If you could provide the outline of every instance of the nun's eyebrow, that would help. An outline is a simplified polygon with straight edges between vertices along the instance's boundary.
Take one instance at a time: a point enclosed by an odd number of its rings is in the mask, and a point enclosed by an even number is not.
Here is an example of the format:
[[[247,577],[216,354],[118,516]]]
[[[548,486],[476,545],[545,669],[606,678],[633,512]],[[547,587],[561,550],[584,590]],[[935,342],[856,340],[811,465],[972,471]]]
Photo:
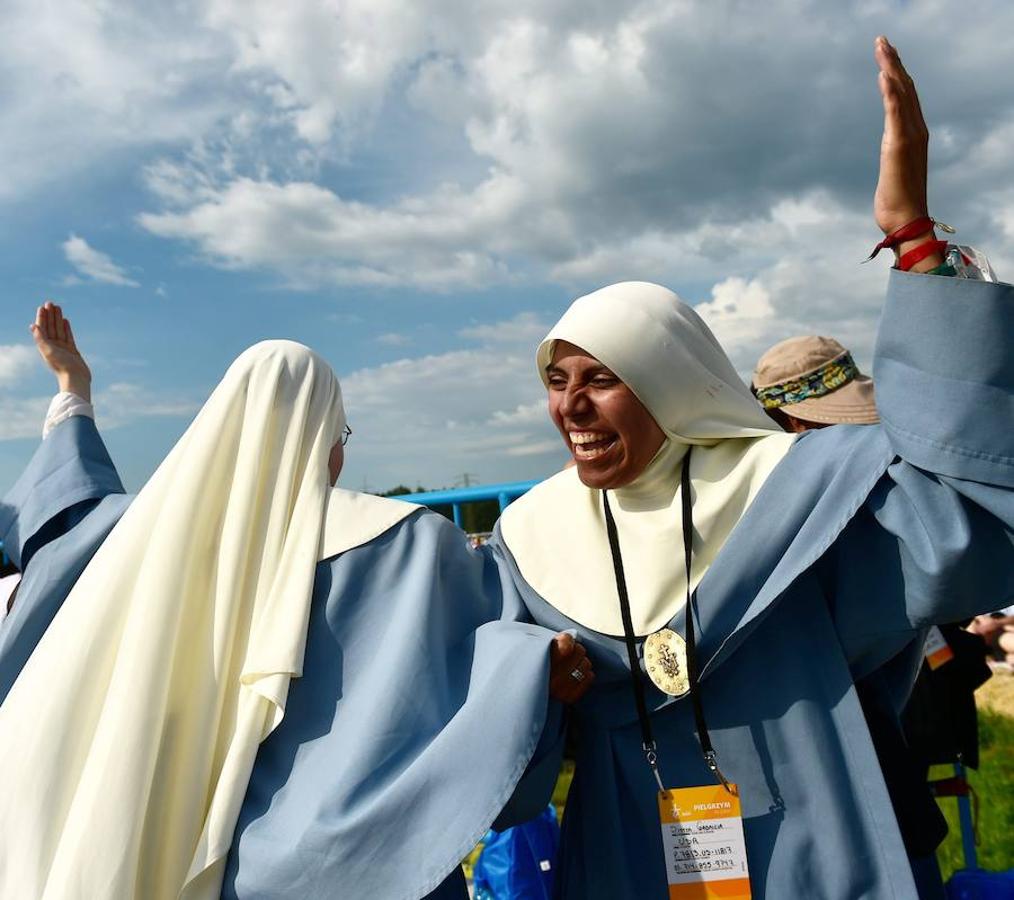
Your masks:
[[[587,368],[580,373],[587,378],[592,378],[604,374],[612,377],[616,377],[612,370],[602,364],[596,366]],[[551,364],[546,367],[546,372],[547,376],[557,374],[567,376],[567,371],[555,364]]]

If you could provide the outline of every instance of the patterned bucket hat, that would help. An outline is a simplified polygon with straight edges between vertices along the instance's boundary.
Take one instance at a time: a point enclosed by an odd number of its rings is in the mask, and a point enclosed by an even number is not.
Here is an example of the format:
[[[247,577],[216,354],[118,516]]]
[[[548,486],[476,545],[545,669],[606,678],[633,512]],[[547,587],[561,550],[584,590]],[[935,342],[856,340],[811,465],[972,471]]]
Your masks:
[[[849,351],[834,339],[820,336],[798,336],[783,341],[770,348],[760,359],[753,374],[752,389],[765,410],[780,408],[786,413],[801,420],[826,424],[873,424],[879,421],[874,398],[873,380],[860,372]]]

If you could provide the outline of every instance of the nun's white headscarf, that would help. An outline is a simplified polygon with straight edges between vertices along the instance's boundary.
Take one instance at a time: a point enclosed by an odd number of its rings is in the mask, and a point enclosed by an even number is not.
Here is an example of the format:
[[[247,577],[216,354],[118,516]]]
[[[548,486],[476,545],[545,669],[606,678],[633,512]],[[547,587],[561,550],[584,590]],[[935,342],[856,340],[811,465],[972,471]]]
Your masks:
[[[792,444],[793,436],[780,433],[742,381],[716,339],[694,310],[663,286],[642,282],[624,282],[576,299],[539,347],[536,361],[544,382],[558,340],[574,344],[606,366],[632,390],[668,438],[649,466],[631,485],[610,492],[624,558],[635,631],[644,635],[666,625],[685,602],[679,481],[681,461],[689,445],[697,445],[690,462],[695,532],[692,586],[696,586],[771,471]],[[601,491],[583,486],[573,468],[547,480],[506,510],[501,521],[502,534],[524,577],[543,597],[575,621],[606,634],[622,635],[622,625],[602,511]]]
[[[255,345],[236,360],[197,417],[93,557],[0,709],[0,833],[3,837],[0,894],[13,897],[135,898],[218,897],[223,866],[259,743],[282,719],[290,679],[301,673],[311,595],[329,495],[328,456],[345,422],[339,385],[329,365],[305,347],[283,340]]]
[[[715,337],[693,309],[667,288],[647,282],[624,282],[609,286],[575,300],[540,345],[536,356],[540,374],[548,388],[547,372],[557,341],[565,341],[584,349],[621,379],[633,391],[669,438],[687,444],[712,444],[721,439],[763,436],[779,431],[740,378]]]

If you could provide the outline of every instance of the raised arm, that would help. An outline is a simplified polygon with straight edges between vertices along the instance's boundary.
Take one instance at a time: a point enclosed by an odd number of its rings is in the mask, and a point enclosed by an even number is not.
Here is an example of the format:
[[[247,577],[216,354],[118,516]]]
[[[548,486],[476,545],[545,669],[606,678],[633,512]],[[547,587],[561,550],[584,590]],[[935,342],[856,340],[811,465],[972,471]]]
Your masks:
[[[94,425],[91,398],[91,372],[76,344],[69,320],[65,318],[59,306],[48,301],[37,309],[34,321],[29,327],[43,361],[56,377],[59,392],[51,403],[43,429],[45,439],[14,486],[0,502],[0,535],[6,552],[20,569],[24,570],[33,554],[45,544],[75,527],[98,500],[111,494],[123,494],[123,488],[116,470]]]
[[[937,238],[932,225],[922,228],[912,223],[928,220],[927,184],[929,131],[924,119],[914,82],[904,67],[897,51],[883,35],[875,40],[875,57],[879,70],[878,83],[883,102],[884,121],[881,145],[879,178],[874,197],[874,217],[885,236],[895,235],[910,225],[915,232],[892,246],[898,259]],[[911,271],[919,273],[929,272],[944,262],[943,253],[938,250],[911,264]]]
[[[824,562],[839,635],[858,675],[879,666],[920,628],[961,619],[1011,603],[1014,587],[1014,363],[1008,338],[1014,333],[1014,288],[1007,284],[912,273],[934,272],[944,259],[933,252],[907,271],[892,270],[874,358],[874,372],[881,426],[864,426],[860,437],[883,444],[881,477],[868,473],[872,490]],[[928,136],[915,87],[892,46],[880,38],[875,46],[885,110],[880,176],[874,203],[876,222],[886,234],[926,215],[926,149]],[[830,429],[807,437],[808,450],[832,459],[854,435]],[[932,230],[893,249],[906,253],[935,241]]]
[[[8,555],[23,573],[17,598],[0,627],[0,704],[90,559],[130,503],[95,425],[90,401],[90,373],[59,307],[49,302],[38,309],[31,331],[44,361],[56,376],[60,391],[51,405],[44,428],[45,437],[23,473],[0,503],[0,538]]]

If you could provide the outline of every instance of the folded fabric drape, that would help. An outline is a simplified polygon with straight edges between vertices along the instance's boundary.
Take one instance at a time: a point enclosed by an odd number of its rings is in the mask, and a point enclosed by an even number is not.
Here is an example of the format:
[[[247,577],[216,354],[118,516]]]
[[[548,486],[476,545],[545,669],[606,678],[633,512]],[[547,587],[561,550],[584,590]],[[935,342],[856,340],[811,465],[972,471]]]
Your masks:
[[[218,897],[224,863],[259,742],[282,720],[290,678],[300,675],[315,567],[319,559],[328,489],[328,455],[345,422],[338,381],[323,359],[297,343],[274,341],[255,345],[236,360],[197,417],[98,550],[46,632],[0,708],[0,896],[94,900]]]

